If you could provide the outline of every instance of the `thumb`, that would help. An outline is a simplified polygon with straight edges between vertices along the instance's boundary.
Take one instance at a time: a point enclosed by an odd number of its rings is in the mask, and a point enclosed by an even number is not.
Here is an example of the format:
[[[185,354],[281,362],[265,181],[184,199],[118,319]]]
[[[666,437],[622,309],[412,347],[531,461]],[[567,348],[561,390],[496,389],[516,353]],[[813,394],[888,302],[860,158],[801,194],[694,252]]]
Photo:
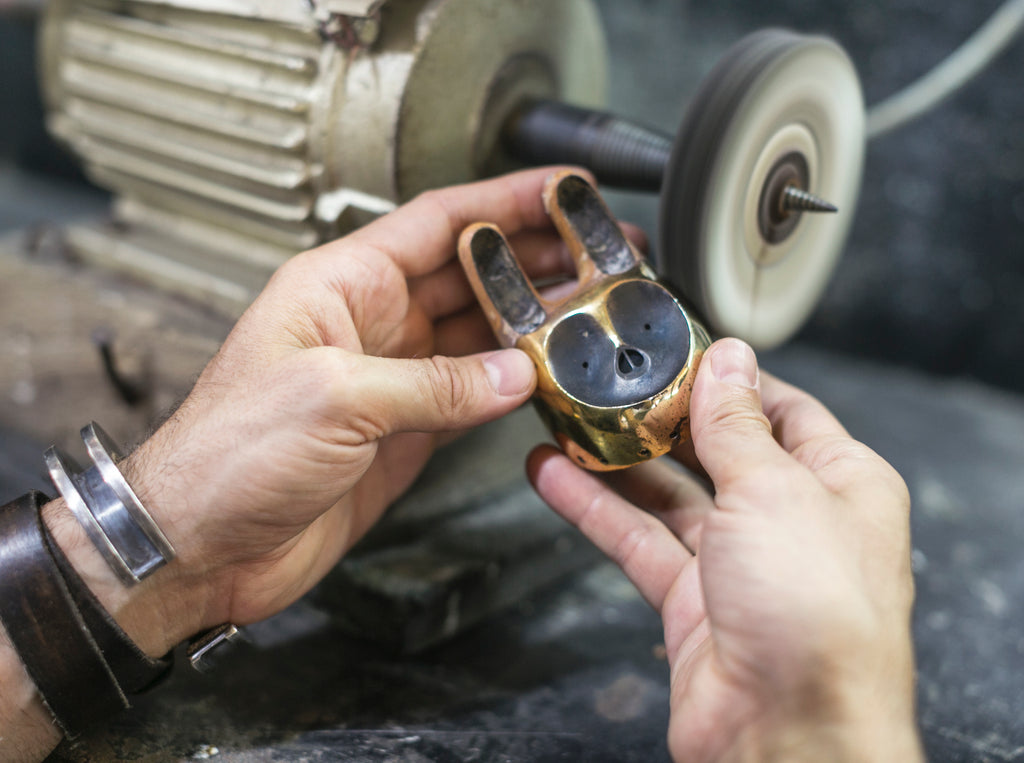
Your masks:
[[[493,420],[514,410],[529,398],[536,386],[536,369],[529,357],[521,350],[510,349],[458,358],[443,356],[418,359],[400,359],[362,356],[355,400],[370,401],[364,413],[374,419],[384,434],[407,431],[430,432],[461,430]]]
[[[771,425],[762,410],[758,366],[754,351],[739,339],[722,339],[707,350],[699,368],[691,399],[691,429],[697,458],[719,492],[738,480],[754,472],[764,475],[764,468],[776,469],[790,463],[789,457],[773,438]]]

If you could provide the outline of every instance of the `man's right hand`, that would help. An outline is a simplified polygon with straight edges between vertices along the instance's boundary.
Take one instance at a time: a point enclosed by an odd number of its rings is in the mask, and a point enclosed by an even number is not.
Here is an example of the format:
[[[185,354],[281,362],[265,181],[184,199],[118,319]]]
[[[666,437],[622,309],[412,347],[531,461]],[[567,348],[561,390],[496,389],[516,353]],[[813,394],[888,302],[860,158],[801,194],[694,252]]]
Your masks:
[[[671,677],[670,749],[675,760],[817,760],[914,761],[923,757],[915,726],[913,652],[909,626],[913,587],[910,563],[909,497],[902,479],[883,459],[853,439],[822,405],[802,392],[758,371],[753,351],[739,340],[722,340],[704,356],[692,396],[691,417],[695,455],[714,488],[710,494],[701,481],[662,459],[601,480],[581,470],[552,448],[543,447],[532,453],[527,470],[540,496],[618,563],[663,619]]]

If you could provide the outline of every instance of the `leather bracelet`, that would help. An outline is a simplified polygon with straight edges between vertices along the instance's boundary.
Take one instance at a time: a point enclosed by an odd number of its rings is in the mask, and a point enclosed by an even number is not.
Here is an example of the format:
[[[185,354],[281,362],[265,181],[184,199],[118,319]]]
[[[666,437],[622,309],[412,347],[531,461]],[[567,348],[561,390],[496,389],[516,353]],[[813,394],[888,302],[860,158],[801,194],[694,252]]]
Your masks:
[[[73,598],[47,547],[39,511],[42,494],[30,493],[0,509],[0,616],[9,638],[44,701],[67,736],[74,737],[91,726],[130,706],[77,608]]]
[[[55,564],[61,573],[81,616],[121,689],[127,694],[137,694],[152,688],[168,675],[174,664],[172,651],[160,659],[154,659],[145,654],[138,646],[121,628],[106,610],[76,572],[56,543],[44,522],[44,539]]]

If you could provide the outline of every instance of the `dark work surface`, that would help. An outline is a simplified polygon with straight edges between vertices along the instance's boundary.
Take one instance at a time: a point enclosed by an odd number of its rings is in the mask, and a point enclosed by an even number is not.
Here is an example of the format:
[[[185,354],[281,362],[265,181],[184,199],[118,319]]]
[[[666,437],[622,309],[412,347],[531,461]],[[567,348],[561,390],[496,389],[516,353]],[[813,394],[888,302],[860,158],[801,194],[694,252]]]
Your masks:
[[[513,761],[635,761],[639,763],[668,760],[664,739],[668,716],[667,666],[657,649],[662,640],[659,621],[615,570],[605,564],[548,595],[524,601],[517,608],[428,653],[406,658],[393,657],[371,644],[350,639],[316,611],[297,606],[252,633],[257,644],[238,649],[208,678],[183,669],[107,731],[83,740],[76,749],[65,745],[50,757],[55,761],[131,760],[160,761],[189,759],[204,748],[215,747],[223,761]]]
[[[1018,397],[967,381],[942,381],[907,372],[805,350],[789,350],[766,360],[769,368],[818,395],[846,425],[853,436],[869,444],[898,469],[910,487],[917,601],[914,622],[919,680],[920,721],[931,761],[1024,761],[1024,612],[1019,605],[1024,599],[1024,511],[1024,402]]]

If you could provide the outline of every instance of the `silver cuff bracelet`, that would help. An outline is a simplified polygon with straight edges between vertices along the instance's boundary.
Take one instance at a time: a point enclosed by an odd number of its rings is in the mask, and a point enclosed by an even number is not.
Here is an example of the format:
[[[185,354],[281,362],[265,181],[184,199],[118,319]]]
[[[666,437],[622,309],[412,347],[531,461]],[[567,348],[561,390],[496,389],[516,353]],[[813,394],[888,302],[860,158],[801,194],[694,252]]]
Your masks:
[[[47,450],[44,457],[51,479],[67,505],[111,568],[126,585],[134,585],[174,558],[176,552],[129,485],[115,463],[121,457],[111,439],[94,421],[80,431],[93,465],[84,471],[70,458],[54,446]],[[76,473],[70,475],[69,467]]]

